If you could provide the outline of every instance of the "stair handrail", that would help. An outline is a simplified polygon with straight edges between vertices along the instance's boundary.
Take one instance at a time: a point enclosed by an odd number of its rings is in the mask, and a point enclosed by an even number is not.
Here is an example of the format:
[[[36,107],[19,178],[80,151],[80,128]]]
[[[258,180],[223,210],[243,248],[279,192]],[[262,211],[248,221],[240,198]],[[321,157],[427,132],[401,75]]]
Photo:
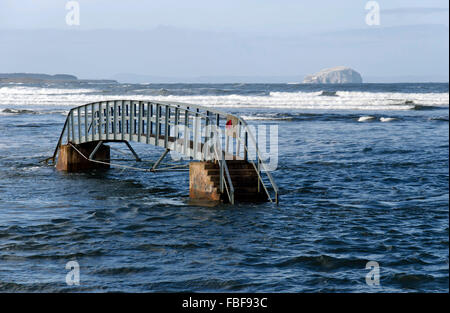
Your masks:
[[[279,202],[279,190],[270,172],[267,168],[265,163],[262,160],[261,156],[256,140],[253,135],[248,129],[248,123],[239,116],[233,115],[233,117],[237,119],[239,123],[245,127],[246,133],[250,135],[250,138],[255,147],[256,155],[257,153],[257,158],[259,163],[263,168],[271,184],[275,194],[275,201],[277,205]],[[193,104],[189,104],[180,102],[157,101],[157,103],[166,104],[173,104],[185,106],[191,106],[189,107],[205,110],[221,116],[225,116],[229,115],[229,114],[216,110],[202,106]],[[258,180],[264,188],[271,202],[272,200],[258,169],[255,165],[253,161],[251,161],[254,167],[258,174]],[[248,152],[248,143],[243,142],[243,145],[245,150]],[[236,137],[240,142],[241,138]]]
[[[72,109],[67,116],[62,130],[56,146],[54,152],[52,156],[45,159],[40,162],[44,162],[48,164],[49,161],[52,160],[53,165],[55,162],[56,157],[61,144],[64,133],[68,124],[69,117],[71,113]]]
[[[279,190],[270,172],[266,167],[266,164],[262,161],[256,141],[253,137],[253,133],[246,131],[249,135],[250,133],[250,137],[255,145],[255,149],[257,154],[257,159],[258,165],[261,165],[264,169],[267,176],[271,184],[275,194],[274,199],[275,197],[275,203],[278,204],[279,202]],[[270,201],[273,202],[273,201],[260,173],[261,171],[258,166],[256,166],[254,162],[252,160],[248,159],[247,159],[253,166],[255,170],[257,173],[259,181],[263,187]],[[244,149],[248,152],[249,152],[248,145],[246,145],[244,140],[243,145]],[[241,142],[241,138],[237,137],[236,138],[237,140]],[[249,126],[243,121],[245,126],[245,127]]]
[[[220,168],[219,175],[220,192],[223,194],[224,188],[225,187],[230,203],[234,205],[234,187],[232,183],[231,177],[225,158],[225,151],[221,150],[221,157],[219,157],[217,149],[217,142],[213,147],[216,159],[219,163]],[[226,179],[225,181],[225,177],[226,175]]]

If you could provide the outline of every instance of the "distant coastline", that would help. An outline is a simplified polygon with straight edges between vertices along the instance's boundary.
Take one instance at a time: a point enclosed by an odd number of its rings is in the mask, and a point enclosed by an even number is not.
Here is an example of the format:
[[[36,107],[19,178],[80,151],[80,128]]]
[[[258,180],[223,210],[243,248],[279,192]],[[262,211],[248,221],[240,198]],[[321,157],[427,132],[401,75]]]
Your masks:
[[[108,83],[119,83],[115,80],[107,79],[78,79],[76,76],[67,74],[57,74],[53,75],[38,73],[0,73],[0,83],[38,83],[61,82],[85,82]]]
[[[193,77],[185,76],[181,77],[175,76],[161,76],[130,74],[117,74],[105,79],[81,79],[74,75],[68,74],[58,74],[54,75],[39,73],[0,73],[0,83],[34,84],[39,83],[82,83],[105,84],[117,84],[121,83],[126,84],[296,84],[306,84],[303,82],[305,75],[289,76],[191,76]],[[385,77],[374,77],[368,76],[363,83],[368,84],[383,84],[422,83],[444,83],[448,84],[448,77],[433,77],[399,76],[387,78]]]

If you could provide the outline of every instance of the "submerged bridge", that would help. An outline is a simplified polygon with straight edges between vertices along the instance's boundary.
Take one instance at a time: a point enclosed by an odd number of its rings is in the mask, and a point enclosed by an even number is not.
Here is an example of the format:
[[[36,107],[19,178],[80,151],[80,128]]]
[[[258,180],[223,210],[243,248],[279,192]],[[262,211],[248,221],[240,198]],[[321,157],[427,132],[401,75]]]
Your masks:
[[[164,152],[148,171],[155,171],[169,151],[176,151],[186,159],[194,161],[189,163],[190,179],[190,195],[192,199],[229,202],[233,204],[237,201],[255,202],[264,201],[278,202],[278,189],[267,165],[263,159],[255,137],[244,120],[237,116],[197,105],[184,103],[159,101],[116,100],[96,102],[72,108],[67,117],[53,155],[44,161],[56,165],[58,170],[69,171],[80,171],[100,167],[125,166],[111,163],[108,142],[124,142],[135,157],[136,161],[141,161],[129,142],[142,143],[164,148]]]

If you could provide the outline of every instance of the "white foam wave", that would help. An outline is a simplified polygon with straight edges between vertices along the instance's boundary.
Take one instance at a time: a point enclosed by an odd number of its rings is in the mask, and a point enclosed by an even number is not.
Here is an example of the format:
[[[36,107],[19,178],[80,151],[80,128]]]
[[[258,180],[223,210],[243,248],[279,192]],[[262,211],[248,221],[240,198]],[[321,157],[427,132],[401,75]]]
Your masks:
[[[107,96],[99,94],[97,89],[65,89],[16,86],[17,87],[0,87],[0,106],[57,106],[66,105],[71,107],[91,102],[119,99],[154,100],[184,102],[207,106],[227,108],[267,108],[292,109],[361,110],[407,110],[414,109],[416,105],[448,107],[449,103],[449,93],[395,93],[340,91],[336,93],[337,97],[328,97],[320,96],[321,92],[272,92],[268,95],[251,96],[234,94],[230,95],[191,95],[187,96],[163,95],[155,96],[126,94],[126,96],[120,94]]]
[[[246,120],[292,120],[292,117],[277,117],[269,114],[265,116],[261,116],[257,115],[255,116],[247,115],[242,115],[241,117]]]
[[[34,95],[38,94],[43,95],[55,95],[68,94],[93,93],[98,92],[98,90],[92,89],[73,89],[51,88],[29,87],[25,87],[19,86],[21,87],[0,87],[0,96],[13,94],[20,95]]]
[[[380,121],[383,122],[390,122],[396,120],[396,118],[384,117],[380,117]]]
[[[376,119],[375,118],[374,116],[361,116],[360,118],[359,116],[358,122],[364,122],[372,120]]]

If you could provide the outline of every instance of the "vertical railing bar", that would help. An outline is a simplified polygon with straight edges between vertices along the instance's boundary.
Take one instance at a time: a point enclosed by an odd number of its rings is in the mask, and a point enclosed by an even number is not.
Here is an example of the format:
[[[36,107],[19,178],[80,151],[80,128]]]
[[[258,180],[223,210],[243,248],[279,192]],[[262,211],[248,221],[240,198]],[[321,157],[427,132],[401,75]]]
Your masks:
[[[248,161],[248,138],[247,127],[245,127],[244,132],[245,139],[244,140],[244,160],[247,161]]]
[[[139,135],[143,135],[145,134],[146,126],[146,121],[147,121],[146,117],[145,102],[142,102],[141,104],[142,108],[141,121],[141,134]]]
[[[77,109],[77,118],[78,126],[77,124],[78,128],[78,140],[79,142],[77,143],[81,143],[81,113],[80,115],[81,111],[81,109],[79,106]]]
[[[223,194],[224,188],[224,161],[225,163],[224,157],[225,153],[222,151],[220,152],[221,156],[220,165],[220,178],[219,176],[220,184],[220,190],[221,194]]]
[[[138,112],[139,108],[139,102],[135,102],[134,105],[134,134],[138,135],[138,128],[139,116]]]
[[[158,146],[159,146],[159,142],[160,128],[160,115],[161,109],[159,104],[156,105],[155,120],[155,140],[156,138],[155,145]]]
[[[174,150],[178,152],[178,150],[177,148],[179,135],[178,132],[179,114],[179,107],[178,105],[175,109],[175,115],[174,138]]]
[[[122,124],[122,108],[121,101],[117,101],[117,132],[117,136],[122,133],[122,129],[123,125]]]
[[[129,122],[129,141],[132,141],[132,136],[134,133],[134,121],[135,105],[134,101],[130,101]]]
[[[67,141],[69,144],[70,140],[70,118],[68,118],[67,121],[68,122],[66,132],[67,130]],[[70,111],[69,114],[70,116]]]
[[[92,120],[91,123],[92,141],[95,141],[95,103],[91,104],[91,116]]]
[[[138,118],[138,142],[142,141],[141,140],[141,131],[142,115],[142,101],[139,101],[139,105]]]
[[[156,105],[155,120],[155,145],[158,146],[159,146],[159,130],[160,126],[159,119],[160,105],[158,104]]]
[[[113,136],[114,140],[117,140],[117,129],[118,121],[117,122],[118,115],[118,111],[117,113],[118,108],[117,101],[114,101],[114,105],[113,126]]]
[[[238,124],[238,128],[236,136],[236,159],[238,158],[240,154],[241,138],[241,123],[239,120]]]
[[[200,147],[201,146],[201,118],[198,113],[200,111],[197,107],[196,111],[197,121],[198,125],[197,126],[197,136],[198,136],[197,140],[197,144],[198,146],[200,143]],[[197,152],[198,154],[198,149],[199,147],[197,147]],[[201,155],[201,150],[200,153]],[[201,160],[201,157],[200,158]]]
[[[167,106],[168,110],[167,120],[168,124],[167,133],[170,138],[171,127],[171,123],[172,111],[170,106]]]
[[[210,133],[207,133],[210,131],[208,125],[209,127],[209,122],[210,112],[208,111],[206,111],[205,128],[205,140],[203,146],[203,150],[204,160],[206,160],[208,156],[209,146],[208,147],[209,143]]]
[[[168,145],[169,129],[170,129],[169,126],[170,108],[171,107],[167,106],[165,108],[165,127],[164,142],[164,146],[167,150]]]
[[[218,114],[216,114],[216,122],[217,132],[217,136],[221,137],[220,126],[220,115]],[[215,138],[216,142],[220,143],[220,151],[224,150],[223,149],[223,147],[222,138],[217,138],[216,140]]]
[[[75,140],[74,125],[74,110],[71,110],[70,115],[71,113],[71,141],[74,141]]]
[[[125,134],[126,128],[125,129],[126,122],[125,124],[126,107],[125,101],[121,100],[121,118],[122,122],[121,129],[121,139],[124,140],[125,140]]]
[[[102,106],[102,102],[99,102],[98,105],[98,140],[101,140],[102,138]]]
[[[159,111],[157,115],[158,115],[159,127],[158,137],[159,136],[163,135],[162,134],[161,123],[162,112],[162,108],[163,107],[159,106],[159,110],[157,111]]]
[[[151,103],[149,102],[147,102],[147,117],[146,115],[147,120],[146,129],[146,143],[149,144],[150,142],[150,111]]]
[[[106,122],[105,126],[106,140],[109,140],[109,134],[110,118],[110,104],[108,100],[106,103]]]
[[[85,123],[84,127],[85,129],[85,133],[84,140],[85,142],[88,141],[88,110],[87,105],[84,106],[85,116]]]
[[[150,108],[150,136],[153,132],[153,120],[152,122],[153,114],[153,103],[149,102]]]
[[[186,156],[190,148],[190,144],[189,140],[190,138],[189,119],[188,115],[190,114],[188,112],[185,108],[185,118],[184,137],[184,143],[183,152]],[[189,148],[188,146],[189,144]]]
[[[198,124],[197,122],[198,116],[197,112],[193,118],[193,142],[194,148],[193,146],[193,151],[194,161],[197,157],[197,153],[198,149],[197,145],[198,141],[197,143],[198,135],[197,137],[198,128]]]

